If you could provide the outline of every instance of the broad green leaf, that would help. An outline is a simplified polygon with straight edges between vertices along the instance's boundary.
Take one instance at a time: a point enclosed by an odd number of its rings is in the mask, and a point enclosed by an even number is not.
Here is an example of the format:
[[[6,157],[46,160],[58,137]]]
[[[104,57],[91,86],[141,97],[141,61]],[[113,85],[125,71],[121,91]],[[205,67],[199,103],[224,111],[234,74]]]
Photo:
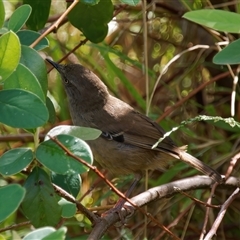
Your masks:
[[[231,43],[214,56],[213,61],[216,64],[239,64],[240,62],[240,52],[236,50],[240,49],[240,39],[237,40]]]
[[[108,22],[111,21],[113,14],[113,5],[111,1],[112,0],[102,0],[97,4],[93,5],[85,4],[81,2],[78,3],[68,15],[68,18],[72,25],[79,29],[89,40],[95,43],[97,43],[103,41],[106,36],[108,32]]]
[[[48,96],[46,99],[46,105],[49,113],[49,117],[48,122],[53,124],[54,122],[55,124],[56,119],[56,115],[54,106],[52,102]]]
[[[102,132],[101,131],[97,129],[84,127],[74,126],[64,125],[60,125],[50,130],[47,134],[45,140],[49,140],[49,136],[55,136],[60,134],[64,134],[73,136],[81,139],[86,141],[89,140],[93,140],[97,138],[101,135]]]
[[[43,101],[45,101],[45,97],[42,90],[41,86],[39,82],[33,73],[26,67],[20,63],[15,71],[8,77],[4,83],[4,89],[10,89],[17,88],[25,90],[31,92],[35,94]]]
[[[24,240],[40,240],[52,233],[56,231],[53,227],[41,227],[43,228],[36,229],[27,234],[23,239]]]
[[[16,149],[12,149],[4,153],[0,158],[0,173],[4,175],[13,175],[21,171],[30,164],[30,163],[33,159],[33,153],[31,149],[29,148],[14,148]]]
[[[2,0],[0,0],[0,29],[2,27],[5,19],[5,12],[4,5]]]
[[[16,33],[19,38],[21,44],[23,45],[30,46],[35,40],[41,36],[41,34],[40,33],[29,30],[21,30]],[[38,51],[43,49],[49,46],[49,42],[48,42],[47,38],[44,38],[33,48]]]
[[[64,218],[68,218],[73,217],[76,213],[77,209],[75,204],[66,200],[67,199],[62,198],[59,202],[58,204],[62,207],[62,217]]]
[[[71,173],[63,175],[57,174],[53,172],[52,172],[51,176],[52,182],[63,189],[70,194],[76,198],[79,193],[81,186],[82,183],[80,175],[75,173]]]
[[[222,31],[232,33],[240,33],[240,23],[239,25],[240,19],[240,14],[238,14],[233,12],[211,9],[213,10],[207,9],[201,9],[203,10],[198,10],[185,13],[182,18],[184,18],[199,24],[216,30],[218,31]]]
[[[125,4],[131,5],[132,6],[136,6],[140,1],[141,0],[119,0]]]
[[[21,48],[22,52],[20,62],[28,68],[36,77],[41,85],[44,95],[45,97],[47,93],[48,82],[47,84],[47,71],[45,63],[41,56],[39,55],[37,51],[27,46],[22,46]]]
[[[22,203],[22,208],[24,213],[31,222],[35,227],[50,226],[55,226],[59,222],[61,215],[61,208],[58,204],[59,199],[55,192],[50,180],[50,178],[46,172],[39,167],[35,167],[28,177],[24,185],[26,189],[26,194],[24,199]]]
[[[25,4],[29,4],[32,8],[32,12],[26,24],[28,27],[29,28],[33,30],[38,31],[44,27],[48,19],[50,10],[51,2],[51,0],[28,0],[23,0],[24,5]]]
[[[4,27],[0,29],[0,35],[2,35],[9,32],[7,28]],[[2,0],[0,0],[0,1],[1,1]]]
[[[17,184],[12,184],[2,187],[0,187],[0,200],[1,198],[0,205],[0,222],[7,218],[8,216],[17,210],[23,199],[25,194],[25,189],[19,185]]]
[[[20,30],[23,26],[29,17],[31,13],[31,9],[30,5],[23,5],[21,6],[15,10],[9,20],[8,25],[8,29],[14,31],[12,32],[16,32]]]
[[[87,167],[73,158],[67,155],[61,147],[51,140],[48,140],[41,143],[38,147],[36,151],[36,157],[41,163],[52,171],[59,174],[76,173],[82,173],[87,171],[88,169]],[[68,135],[58,135],[57,138],[60,142],[68,148],[70,152],[77,156],[81,158],[92,165],[93,159],[92,153],[89,146],[82,140],[72,136]]]
[[[24,240],[62,240],[66,239],[66,235],[67,229],[66,227],[62,227],[57,230],[52,227],[44,227],[32,231],[26,235],[23,239]]]
[[[40,98],[33,94],[24,90],[16,89],[9,89],[0,91],[0,122],[1,122],[12,127],[19,128],[27,128],[25,129],[35,128],[41,126],[47,122],[48,118],[48,111],[45,105]]]
[[[81,0],[81,2],[85,4],[94,5],[98,4],[100,0]]]
[[[66,227],[62,227],[53,232],[48,235],[41,240],[64,240],[66,239],[66,235],[67,229]]]
[[[1,36],[0,39],[0,60],[1,58],[0,65],[0,81],[2,81],[9,77],[11,73],[15,70],[19,62],[21,53],[20,43],[18,38],[16,34],[11,31],[9,31]]]

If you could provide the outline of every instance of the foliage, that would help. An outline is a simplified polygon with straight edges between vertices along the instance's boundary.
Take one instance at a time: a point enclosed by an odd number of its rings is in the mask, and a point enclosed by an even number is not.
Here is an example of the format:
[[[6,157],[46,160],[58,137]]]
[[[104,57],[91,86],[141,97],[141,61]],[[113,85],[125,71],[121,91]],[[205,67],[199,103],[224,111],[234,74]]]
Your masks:
[[[239,22],[240,3],[225,6],[222,0],[217,9],[210,5],[212,1],[176,1],[176,6],[171,6],[170,1],[151,3],[144,10],[144,5],[138,0],[123,0],[121,2],[106,0],[63,1],[37,0],[9,1],[0,0],[0,141],[0,223],[1,239],[23,238],[28,239],[85,239],[92,228],[89,220],[79,209],[75,201],[80,198],[83,205],[87,208],[114,203],[118,196],[107,188],[88,167],[70,156],[57,143],[54,137],[76,156],[81,158],[91,166],[94,162],[91,150],[85,141],[96,139],[102,133],[98,130],[67,125],[70,119],[64,92],[55,72],[48,73],[44,58],[49,55],[56,61],[61,58],[76,62],[80,59],[81,63],[98,74],[113,94],[122,99],[141,111],[145,111],[168,131],[165,136],[170,135],[179,145],[188,143],[191,152],[224,174],[233,171],[233,176],[239,177],[237,163],[232,169],[229,160],[239,152],[239,110],[239,88],[238,83],[239,67],[229,65],[240,63],[238,35],[240,31]],[[181,194],[176,194],[171,200],[152,202],[148,210],[160,224],[166,225],[179,218],[177,227],[169,229],[177,236],[185,235],[185,239],[199,238],[204,220],[205,209]],[[196,170],[187,168],[184,163],[173,163],[165,173],[153,172],[149,181],[149,187],[159,185],[197,174]],[[233,201],[227,212],[221,228],[217,233],[219,238],[237,239],[240,234],[238,223],[240,208]],[[143,238],[144,221],[141,213],[136,213],[129,223],[130,228],[111,229],[105,234],[105,239],[111,239],[117,236],[128,239]],[[230,187],[216,189],[213,204],[223,204],[233,191]],[[151,223],[147,226],[147,239],[164,239],[162,230]],[[117,187],[123,191],[129,186],[130,176],[118,178]],[[209,196],[208,190],[198,189],[191,194],[206,202]],[[211,219],[216,218],[219,209],[211,211]],[[142,183],[136,190],[135,194],[144,191]],[[184,217],[189,213],[189,221],[185,222]],[[94,191],[86,191],[94,185]],[[37,229],[32,230],[31,225]]]

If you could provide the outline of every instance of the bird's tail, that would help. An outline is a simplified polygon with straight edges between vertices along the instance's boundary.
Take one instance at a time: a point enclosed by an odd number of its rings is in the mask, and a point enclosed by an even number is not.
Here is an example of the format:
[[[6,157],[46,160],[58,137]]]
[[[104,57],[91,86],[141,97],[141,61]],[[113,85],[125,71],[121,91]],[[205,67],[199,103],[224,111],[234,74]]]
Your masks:
[[[192,166],[199,171],[210,177],[216,182],[221,183],[223,180],[220,174],[216,171],[210,167],[208,166],[204,163],[193,156],[182,150],[179,151],[179,156],[180,160],[181,160]]]

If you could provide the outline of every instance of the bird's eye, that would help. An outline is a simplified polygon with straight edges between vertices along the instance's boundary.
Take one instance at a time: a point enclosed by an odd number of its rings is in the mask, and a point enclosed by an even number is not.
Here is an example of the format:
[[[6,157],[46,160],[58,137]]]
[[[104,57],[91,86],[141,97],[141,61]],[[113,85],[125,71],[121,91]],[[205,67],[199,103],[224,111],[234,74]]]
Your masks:
[[[66,78],[64,78],[64,81],[67,85],[69,82],[70,81]]]

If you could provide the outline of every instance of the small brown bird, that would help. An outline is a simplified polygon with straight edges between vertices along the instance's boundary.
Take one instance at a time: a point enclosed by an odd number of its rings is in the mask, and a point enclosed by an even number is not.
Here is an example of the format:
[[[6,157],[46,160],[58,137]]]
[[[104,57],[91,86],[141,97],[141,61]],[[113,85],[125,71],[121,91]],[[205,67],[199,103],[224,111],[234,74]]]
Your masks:
[[[131,106],[117,98],[109,94],[107,88],[103,82],[91,71],[78,64],[61,65],[47,59],[50,64],[54,66],[61,75],[66,93],[68,98],[71,117],[74,125],[96,128],[102,131],[101,135],[97,140],[87,141],[93,152],[94,158],[105,168],[114,174],[142,174],[147,170],[163,169],[173,158],[178,159],[192,166],[201,172],[209,176],[216,182],[221,182],[222,179],[220,174],[199,160],[175,145],[171,139],[167,137],[152,150],[152,146],[164,135],[164,130],[155,122],[146,116],[134,110]]]

